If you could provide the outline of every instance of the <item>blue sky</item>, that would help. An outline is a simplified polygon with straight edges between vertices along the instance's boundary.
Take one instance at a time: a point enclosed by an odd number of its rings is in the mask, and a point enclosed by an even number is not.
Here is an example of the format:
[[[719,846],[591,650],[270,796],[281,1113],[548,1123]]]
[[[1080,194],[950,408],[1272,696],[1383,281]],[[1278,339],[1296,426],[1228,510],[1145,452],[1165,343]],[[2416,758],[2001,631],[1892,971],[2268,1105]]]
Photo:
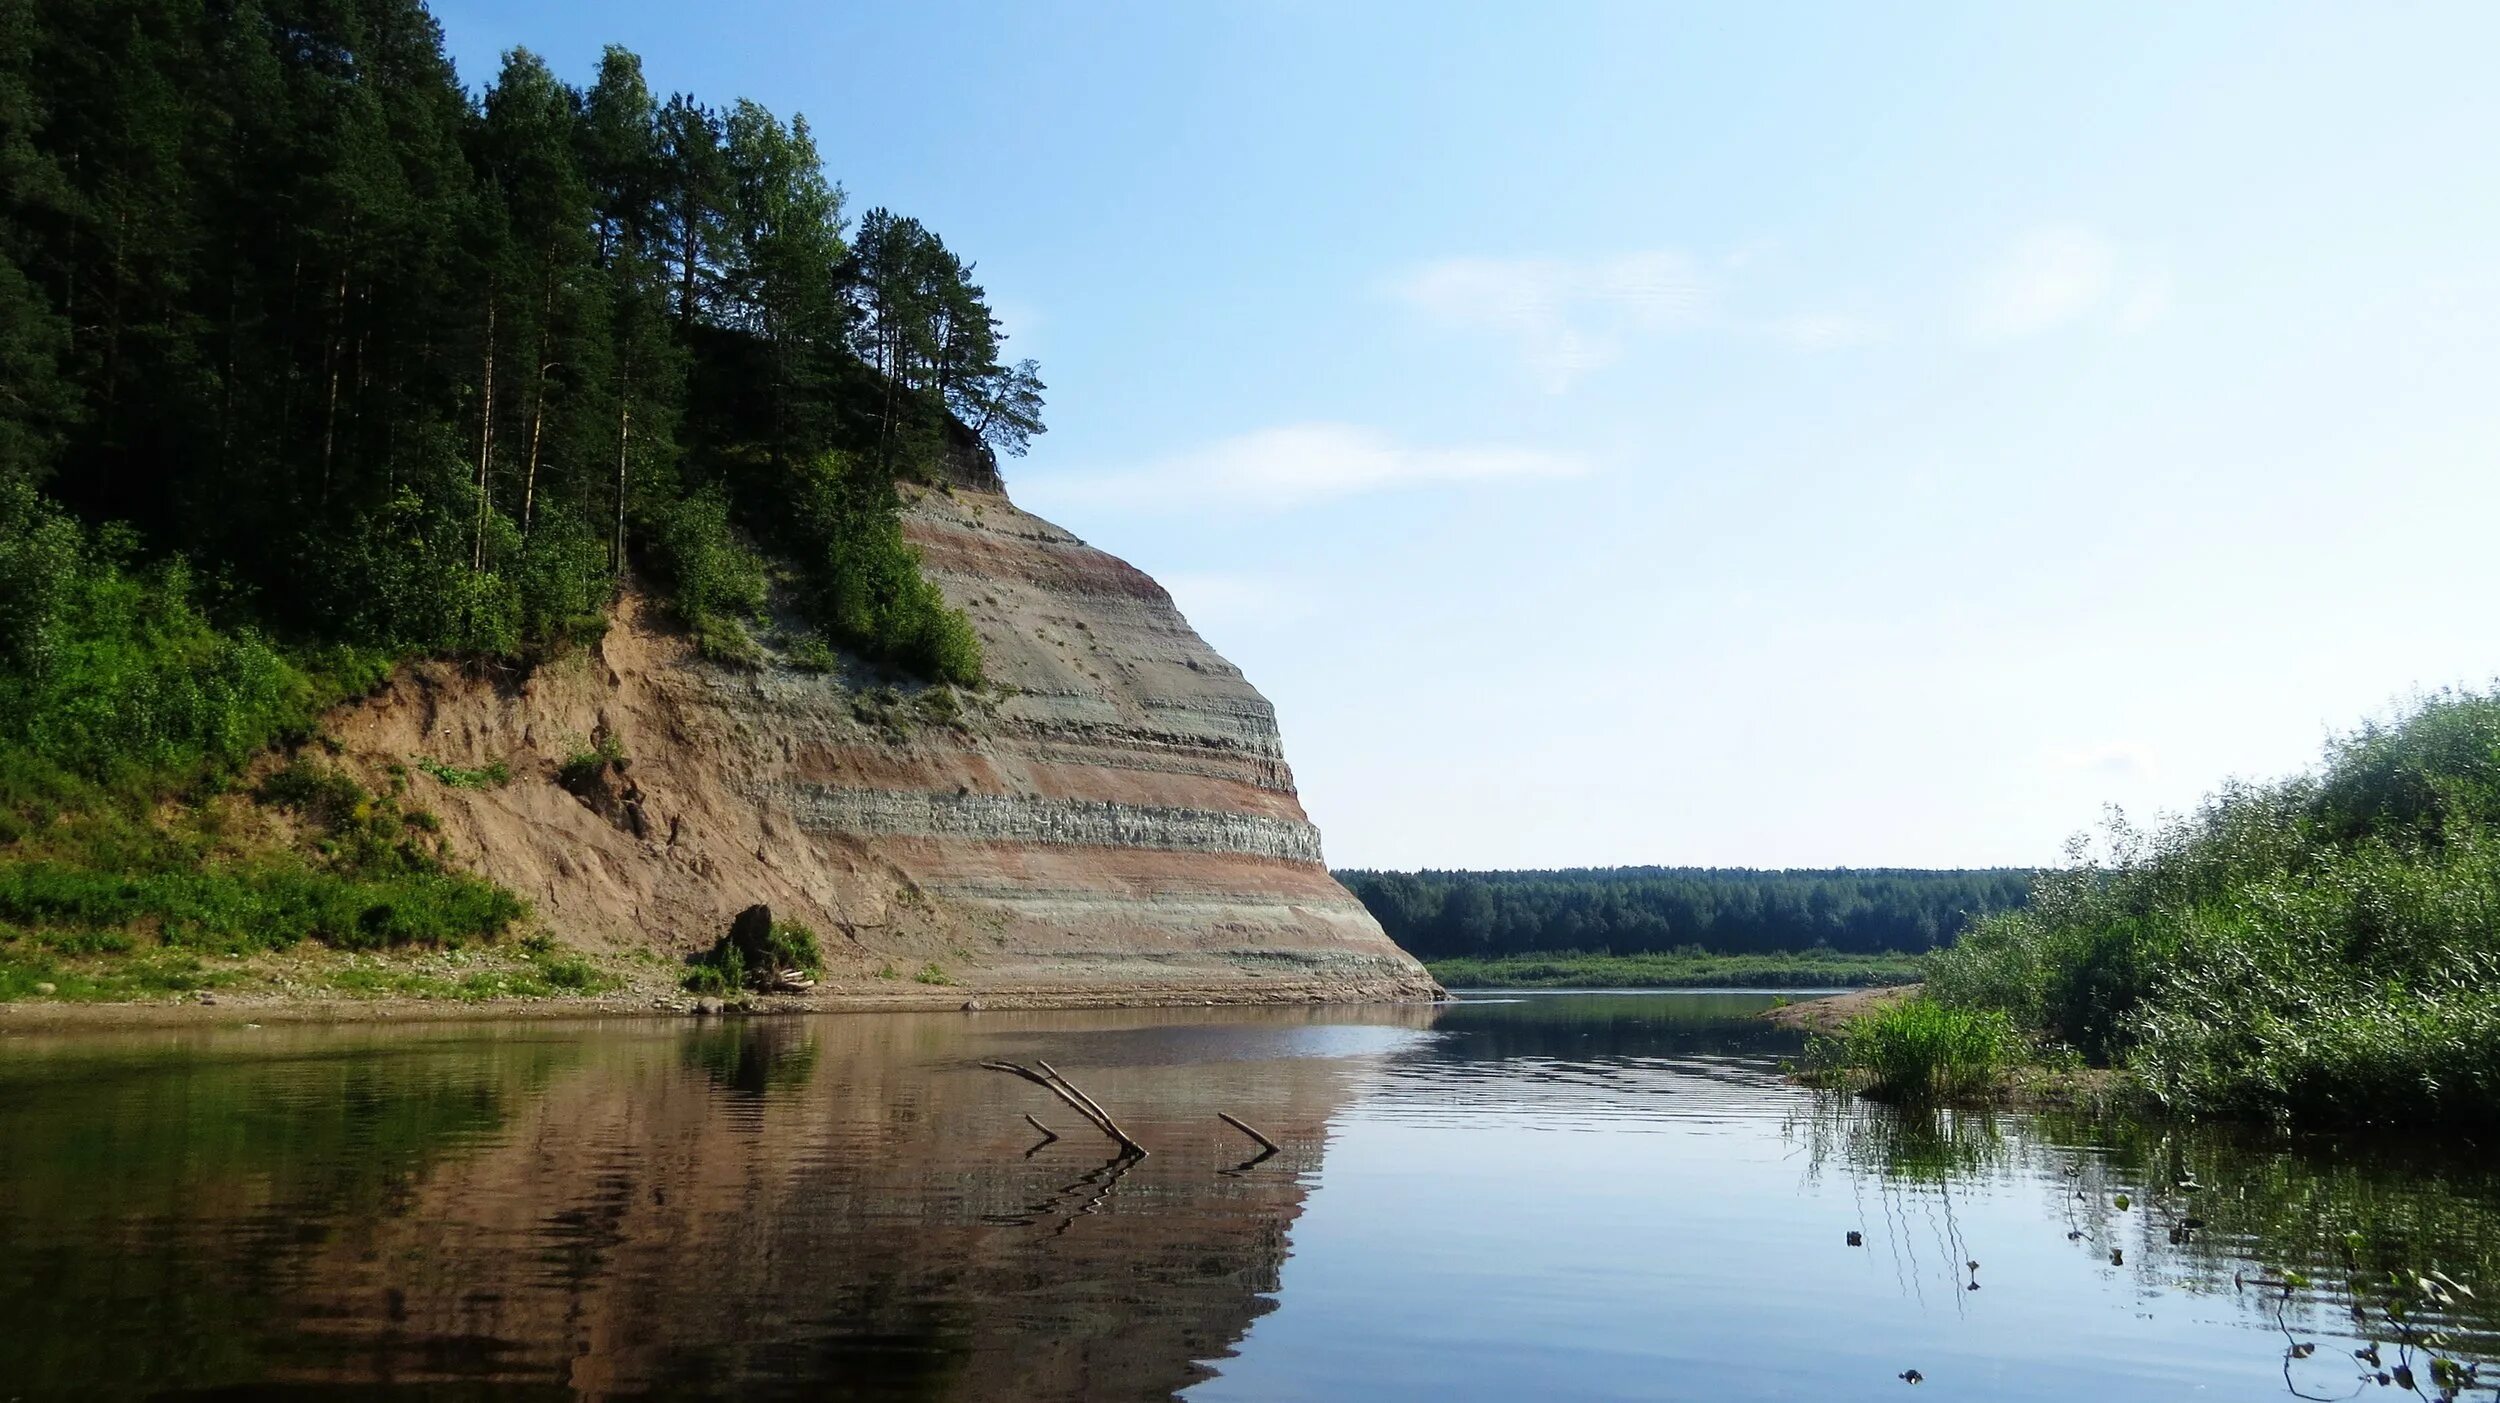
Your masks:
[[[2500,675],[2500,300],[2500,6],[1515,4],[508,4],[439,0],[435,9],[472,84],[519,44],[585,82],[604,41],[640,51],[653,86],[805,113],[854,205],[914,213],[975,259],[1019,350],[1042,360],[1052,429],[1008,475],[1018,501],[1152,572],[1277,705],[1306,803],[1340,866],[2046,863],[2108,803],[2140,816],[2189,805],[2223,779],[2299,769],[2330,734],[2424,689]]]

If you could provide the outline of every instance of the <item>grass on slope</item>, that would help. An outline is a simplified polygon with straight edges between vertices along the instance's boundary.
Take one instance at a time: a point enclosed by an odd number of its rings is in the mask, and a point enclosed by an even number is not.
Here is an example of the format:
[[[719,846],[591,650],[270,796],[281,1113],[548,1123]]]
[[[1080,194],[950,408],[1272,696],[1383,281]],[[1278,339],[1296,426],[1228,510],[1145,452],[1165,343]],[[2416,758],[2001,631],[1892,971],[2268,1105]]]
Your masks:
[[[0,483],[0,998],[22,997],[43,984],[100,997],[203,988],[199,953],[239,954],[313,941],[346,949],[449,945],[499,935],[527,915],[513,894],[445,867],[432,815],[362,787],[312,753],[244,788],[245,776],[270,749],[306,742],[322,709],[384,677],[386,659],[346,650],[294,655],[249,632],[216,628],[202,611],[194,582],[178,563],[141,566],[115,532],[87,533],[20,485]]]

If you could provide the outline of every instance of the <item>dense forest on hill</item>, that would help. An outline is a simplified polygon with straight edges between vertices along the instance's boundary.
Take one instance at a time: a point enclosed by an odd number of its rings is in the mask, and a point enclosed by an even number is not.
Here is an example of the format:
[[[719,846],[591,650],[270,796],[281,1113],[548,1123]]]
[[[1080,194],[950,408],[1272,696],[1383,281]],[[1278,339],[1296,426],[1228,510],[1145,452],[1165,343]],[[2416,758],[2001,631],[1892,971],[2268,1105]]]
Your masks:
[[[86,549],[129,565],[186,564],[185,589],[220,621],[251,621],[274,635],[388,649],[519,656],[592,626],[623,568],[638,560],[721,654],[739,655],[762,575],[737,527],[796,568],[807,613],[834,640],[932,677],[973,681],[980,665],[971,635],[919,579],[894,527],[891,482],[981,438],[1014,453],[1041,427],[1035,367],[1004,362],[1000,331],[967,264],[919,223],[880,208],[850,227],[809,125],[743,100],[719,107],[653,92],[635,55],[611,47],[585,90],[518,49],[475,98],[455,78],[435,24],[417,0],[116,0],[7,9],[0,37],[0,473],[11,485],[5,528],[15,543],[43,534],[52,506],[27,494],[33,482],[88,531]],[[41,660],[44,584],[69,572],[18,549],[10,584],[32,602],[12,609],[0,642],[20,668]]]
[[[1352,869],[1337,874],[1400,945],[1425,960],[1565,952],[1630,954],[1690,949],[1730,955],[1824,949],[1857,954],[1926,951],[1950,942],[1973,917],[2022,906],[2031,874],[2025,870],[1794,869],[1628,867],[1556,870],[1391,872]]]
[[[272,744],[305,738],[321,709],[412,656],[451,656],[510,673],[595,635],[628,578],[644,580],[717,661],[759,659],[769,584],[778,581],[791,656],[829,664],[834,650],[941,685],[981,680],[978,642],[922,575],[900,532],[898,482],[1023,449],[1043,428],[1037,367],[1010,359],[973,267],[918,221],[878,208],[852,221],[805,119],[654,90],[635,54],[610,47],[583,88],[517,49],[477,92],[462,85],[420,0],[0,0],[0,943],[18,929],[98,926],[184,932],[272,930],[387,940],[501,927],[518,911],[436,870],[421,822],[309,771],[263,798],[327,831],[317,854],[281,861],[156,807],[211,795]]]

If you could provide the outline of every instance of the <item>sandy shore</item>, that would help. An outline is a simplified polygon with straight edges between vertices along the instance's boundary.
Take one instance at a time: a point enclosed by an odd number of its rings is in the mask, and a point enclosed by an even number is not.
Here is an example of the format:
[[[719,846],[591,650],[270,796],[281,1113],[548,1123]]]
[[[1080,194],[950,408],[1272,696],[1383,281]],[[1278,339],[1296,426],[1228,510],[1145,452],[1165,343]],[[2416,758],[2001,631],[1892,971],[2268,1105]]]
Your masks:
[[[1830,996],[1814,998],[1771,1009],[1761,1016],[1781,1026],[1815,1032],[1833,1032],[1868,1014],[1902,1001],[1918,993],[1923,986],[1914,984],[1864,989]]]

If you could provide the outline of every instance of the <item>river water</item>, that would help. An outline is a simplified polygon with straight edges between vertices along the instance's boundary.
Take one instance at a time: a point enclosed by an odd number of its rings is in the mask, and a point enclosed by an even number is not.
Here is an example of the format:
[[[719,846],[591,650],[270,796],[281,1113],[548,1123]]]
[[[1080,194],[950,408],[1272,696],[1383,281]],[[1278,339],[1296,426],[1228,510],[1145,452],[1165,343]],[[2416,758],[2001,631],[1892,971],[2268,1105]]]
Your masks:
[[[1448,1007],[842,1016],[743,1020],[200,1030],[0,1039],[0,1399],[129,1396],[1400,1399],[2237,1399],[2437,1396],[2430,1360],[2500,1356],[2500,1169],[2435,1126],[2335,1140],[2075,1116],[1901,1111],[1793,1089],[1780,1074],[1798,1040],[1757,1020],[1765,996],[1680,994],[1482,995]],[[1101,1101],[1152,1154],[1130,1161],[1040,1089],[977,1064],[1047,1059]],[[1283,1145],[1268,1158],[1216,1112],[1239,1116]]]

